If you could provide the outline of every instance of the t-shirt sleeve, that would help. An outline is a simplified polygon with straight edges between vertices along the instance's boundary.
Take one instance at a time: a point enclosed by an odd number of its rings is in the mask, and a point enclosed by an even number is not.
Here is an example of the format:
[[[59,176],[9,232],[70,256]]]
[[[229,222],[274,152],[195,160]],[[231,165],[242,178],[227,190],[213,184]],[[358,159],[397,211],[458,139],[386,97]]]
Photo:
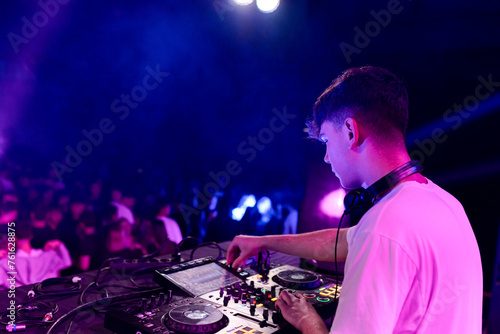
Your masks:
[[[350,257],[348,263],[349,269],[343,283],[338,307],[330,333],[341,334],[356,334],[363,333],[380,334],[392,333],[396,325],[398,318],[412,285],[416,283],[416,267],[414,263],[402,247],[395,242],[383,236],[371,233],[358,233],[349,245],[349,253],[354,255]]]

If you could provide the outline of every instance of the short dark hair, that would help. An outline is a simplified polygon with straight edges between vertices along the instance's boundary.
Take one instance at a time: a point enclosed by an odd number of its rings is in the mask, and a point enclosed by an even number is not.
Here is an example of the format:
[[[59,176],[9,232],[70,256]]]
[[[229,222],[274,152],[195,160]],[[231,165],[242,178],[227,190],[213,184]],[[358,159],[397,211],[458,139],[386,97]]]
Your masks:
[[[309,137],[319,139],[321,125],[325,121],[329,121],[340,128],[346,118],[352,117],[358,122],[368,128],[372,135],[385,142],[394,138],[394,133],[400,133],[405,138],[408,121],[408,93],[402,81],[394,74],[383,68],[371,66],[366,66],[355,68],[350,68],[334,79],[330,86],[321,94],[314,105],[312,114],[307,120],[306,124],[309,129]]]

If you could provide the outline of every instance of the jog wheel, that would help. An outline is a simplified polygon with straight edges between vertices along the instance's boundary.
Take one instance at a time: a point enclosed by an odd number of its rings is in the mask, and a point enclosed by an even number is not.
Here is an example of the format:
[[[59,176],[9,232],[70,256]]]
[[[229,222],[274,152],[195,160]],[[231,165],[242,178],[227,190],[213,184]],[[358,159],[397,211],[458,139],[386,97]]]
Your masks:
[[[320,287],[322,283],[320,277],[312,272],[297,270],[289,270],[280,272],[271,279],[275,282],[284,287],[296,290],[307,290],[314,289]]]
[[[191,305],[178,306],[174,308],[164,316],[163,321],[166,327],[176,332],[183,333],[213,333],[217,332],[228,325],[229,319],[219,311],[212,307],[204,305]]]

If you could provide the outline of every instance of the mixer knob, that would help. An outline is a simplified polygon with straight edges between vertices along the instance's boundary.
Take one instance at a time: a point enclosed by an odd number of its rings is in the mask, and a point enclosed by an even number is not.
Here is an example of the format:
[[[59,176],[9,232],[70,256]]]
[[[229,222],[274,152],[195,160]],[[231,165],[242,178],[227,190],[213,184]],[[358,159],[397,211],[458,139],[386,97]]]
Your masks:
[[[223,297],[224,293],[224,287],[221,287],[220,290],[220,297]]]
[[[156,307],[156,301],[157,303],[156,296],[157,295],[152,295],[150,298],[150,305],[152,308]]]
[[[272,286],[271,289],[271,298],[275,298],[276,296],[276,290],[277,286]]]
[[[170,304],[170,303],[172,299],[172,290],[168,290],[166,294],[166,300],[165,304]]]
[[[228,304],[230,300],[231,296],[230,295],[226,295],[224,298],[223,302],[224,306],[228,306]]]
[[[163,305],[163,304],[165,300],[165,295],[162,291],[159,295],[158,304],[159,306]]]
[[[147,303],[147,299],[146,298],[142,298],[141,301],[141,311],[143,314],[146,310]]]
[[[250,313],[253,317],[255,314],[256,307],[255,304],[251,304],[250,307]]]
[[[240,283],[238,282],[236,282],[235,287],[238,291],[240,288]]]
[[[255,288],[255,281],[251,281],[250,284],[251,287],[254,288]]]
[[[263,312],[263,318],[267,321],[269,317],[269,311],[268,309],[264,309]]]
[[[277,313],[276,311],[272,313],[272,319],[273,323],[277,324],[283,321],[284,319],[282,315],[278,312]]]
[[[239,295],[235,294],[233,297],[234,302],[237,303],[238,303],[239,299],[240,299]]]

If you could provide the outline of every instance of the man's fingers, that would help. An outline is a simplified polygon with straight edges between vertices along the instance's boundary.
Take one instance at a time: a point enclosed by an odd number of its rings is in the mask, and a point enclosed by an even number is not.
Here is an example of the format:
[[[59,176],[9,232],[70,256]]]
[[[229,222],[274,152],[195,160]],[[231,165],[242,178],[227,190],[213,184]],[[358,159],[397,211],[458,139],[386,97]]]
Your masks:
[[[291,299],[292,295],[290,294],[285,290],[284,290],[280,293],[278,301],[279,300],[283,300],[284,303],[288,305],[292,302]]]
[[[239,256],[238,256],[231,266],[232,268],[236,269],[240,267],[244,267],[246,263],[247,258],[245,256],[241,255]]]
[[[287,307],[288,307],[282,299],[277,299],[275,303],[275,309],[280,312],[283,313],[282,311],[285,310],[285,312]]]

